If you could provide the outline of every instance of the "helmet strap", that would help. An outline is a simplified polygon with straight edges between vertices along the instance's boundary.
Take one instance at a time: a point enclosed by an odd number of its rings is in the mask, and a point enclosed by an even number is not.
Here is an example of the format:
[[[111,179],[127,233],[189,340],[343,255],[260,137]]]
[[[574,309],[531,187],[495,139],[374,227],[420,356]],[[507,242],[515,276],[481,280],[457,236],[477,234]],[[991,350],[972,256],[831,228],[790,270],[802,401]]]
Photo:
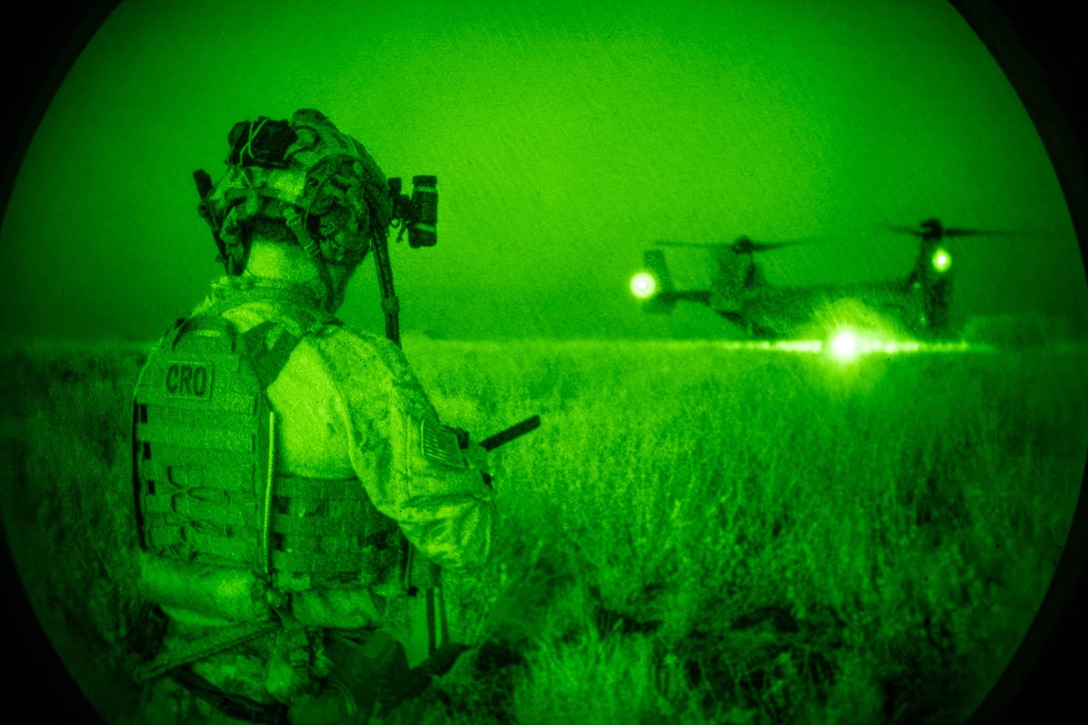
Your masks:
[[[331,311],[334,302],[339,291],[335,289],[332,281],[328,263],[320,253],[314,260],[318,268],[320,278],[326,292],[325,303],[325,307]]]
[[[283,217],[288,227],[294,235],[305,252],[315,263],[318,269],[319,276],[325,291],[325,305],[330,308],[338,292],[334,287],[328,265],[317,243],[310,235],[301,216],[293,205],[283,204],[281,208]],[[339,293],[344,289],[342,284]]]

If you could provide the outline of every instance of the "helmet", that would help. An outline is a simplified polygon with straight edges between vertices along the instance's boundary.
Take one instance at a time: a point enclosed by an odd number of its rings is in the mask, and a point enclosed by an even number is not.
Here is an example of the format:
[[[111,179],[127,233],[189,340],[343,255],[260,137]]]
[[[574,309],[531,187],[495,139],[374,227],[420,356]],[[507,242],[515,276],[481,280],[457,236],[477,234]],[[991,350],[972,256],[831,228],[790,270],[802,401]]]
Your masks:
[[[248,256],[251,230],[282,223],[311,258],[318,262],[353,267],[364,259],[374,239],[386,237],[394,213],[385,176],[360,142],[338,130],[322,113],[311,109],[296,110],[289,121],[264,118],[236,123],[227,138],[232,148],[226,160],[228,171],[214,186],[204,170],[194,172],[201,195],[200,214],[210,225],[228,274],[241,275]]]

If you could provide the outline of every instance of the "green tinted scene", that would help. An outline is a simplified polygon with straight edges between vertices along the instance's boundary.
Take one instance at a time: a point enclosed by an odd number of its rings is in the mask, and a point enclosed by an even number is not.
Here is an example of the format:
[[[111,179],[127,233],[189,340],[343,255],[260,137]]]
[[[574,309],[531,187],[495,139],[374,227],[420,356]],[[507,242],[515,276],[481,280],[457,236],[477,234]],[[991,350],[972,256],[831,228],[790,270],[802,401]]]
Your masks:
[[[202,299],[222,269],[208,225],[198,216],[193,170],[221,177],[234,123],[314,107],[362,143],[388,177],[437,176],[438,222],[434,248],[390,242],[404,352],[443,421],[482,438],[536,413],[542,427],[490,454],[499,515],[490,564],[472,576],[446,572],[444,592],[453,638],[474,646],[433,688],[435,722],[960,722],[983,700],[1021,642],[1047,590],[1067,537],[1088,451],[1088,285],[1065,199],[1032,121],[986,47],[946,2],[906,2],[562,3],[150,2],[122,2],[73,65],[29,147],[1,227],[3,526],[36,614],[87,697],[109,722],[137,722],[141,691],[131,671],[155,653],[156,635],[139,613],[136,518],[132,487],[132,391],[156,340]],[[340,319],[380,336],[384,325],[375,268],[368,257],[350,283]]]

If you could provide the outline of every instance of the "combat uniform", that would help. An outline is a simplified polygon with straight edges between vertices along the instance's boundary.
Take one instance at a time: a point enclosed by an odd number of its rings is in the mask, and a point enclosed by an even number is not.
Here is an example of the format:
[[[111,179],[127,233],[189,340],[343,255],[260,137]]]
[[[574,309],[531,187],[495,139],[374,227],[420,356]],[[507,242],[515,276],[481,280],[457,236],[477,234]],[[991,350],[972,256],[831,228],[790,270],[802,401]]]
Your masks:
[[[155,381],[141,381],[152,411],[137,412],[137,438],[151,449],[141,477],[157,491],[139,492],[150,553],[145,558],[144,584],[150,600],[157,601],[171,621],[164,649],[183,648],[241,620],[266,621],[268,630],[251,641],[201,658],[182,670],[191,689],[194,674],[218,690],[257,704],[289,703],[317,687],[337,664],[329,651],[383,642],[374,656],[403,658],[395,642],[406,637],[403,546],[404,536],[421,555],[445,569],[463,569],[481,565],[488,558],[494,513],[491,490],[459,449],[456,435],[444,427],[400,350],[385,339],[348,329],[322,311],[311,288],[281,281],[245,276],[222,278],[189,320],[206,322],[181,335],[214,337],[223,333],[207,323],[209,313],[228,324],[251,345],[291,350],[265,391],[275,421],[271,443],[274,474],[270,484],[268,577],[250,576],[245,566],[259,527],[229,518],[230,495],[215,479],[214,466],[184,465],[185,456],[169,452],[170,444],[193,440],[189,430],[154,425],[158,406],[169,421],[168,396],[153,397]],[[148,366],[143,373],[177,389],[180,375]],[[214,397],[222,370],[207,374],[202,395]],[[199,571],[214,583],[201,592]],[[169,471],[150,462],[165,456]]]
[[[386,339],[351,330],[334,317],[353,269],[374,249],[384,296],[393,289],[384,243],[391,224],[423,234],[415,242],[434,244],[433,178],[417,207],[399,195],[399,180],[387,180],[360,142],[342,133],[320,112],[304,108],[282,122],[261,118],[236,124],[229,134],[228,172],[215,185],[203,170],[194,174],[201,197],[199,212],[209,224],[227,273],[204,302],[167,332],[140,375],[133,408],[133,486],[141,548],[143,598],[168,621],[158,654],[134,672],[137,681],[151,683],[145,718],[152,723],[184,720],[319,723],[364,721],[377,702],[385,709],[419,693],[429,683],[428,668],[411,668],[405,645],[414,627],[405,605],[416,587],[426,596],[429,654],[436,655],[442,601],[436,594],[438,568],[465,569],[483,564],[488,556],[495,513],[490,489],[477,466],[469,464],[467,435],[443,426],[398,346]],[[395,298],[385,297],[387,319],[395,319]],[[412,651],[411,665],[424,657]]]

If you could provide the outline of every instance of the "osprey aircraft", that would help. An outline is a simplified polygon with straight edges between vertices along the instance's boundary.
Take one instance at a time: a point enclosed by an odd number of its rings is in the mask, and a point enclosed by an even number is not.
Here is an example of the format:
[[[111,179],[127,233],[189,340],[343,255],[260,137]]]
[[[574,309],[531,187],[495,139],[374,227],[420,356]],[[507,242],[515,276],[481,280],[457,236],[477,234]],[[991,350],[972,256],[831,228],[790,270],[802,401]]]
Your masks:
[[[760,243],[743,236],[731,243],[697,244],[678,242],[658,242],[657,246],[700,247],[714,250],[710,289],[676,289],[662,249],[649,249],[644,252],[645,269],[631,279],[631,290],[642,302],[643,310],[650,313],[670,313],[680,301],[701,304],[743,329],[751,337],[772,339],[790,336],[814,321],[818,311],[838,301],[849,300],[882,317],[896,322],[907,331],[920,337],[939,338],[949,333],[949,307],[954,266],[953,257],[946,242],[952,237],[1010,234],[1005,232],[944,227],[938,219],[927,219],[916,228],[890,227],[892,231],[913,235],[919,239],[918,254],[910,271],[902,277],[856,284],[785,287],[768,284],[756,262],[756,254],[805,243],[801,242]]]

